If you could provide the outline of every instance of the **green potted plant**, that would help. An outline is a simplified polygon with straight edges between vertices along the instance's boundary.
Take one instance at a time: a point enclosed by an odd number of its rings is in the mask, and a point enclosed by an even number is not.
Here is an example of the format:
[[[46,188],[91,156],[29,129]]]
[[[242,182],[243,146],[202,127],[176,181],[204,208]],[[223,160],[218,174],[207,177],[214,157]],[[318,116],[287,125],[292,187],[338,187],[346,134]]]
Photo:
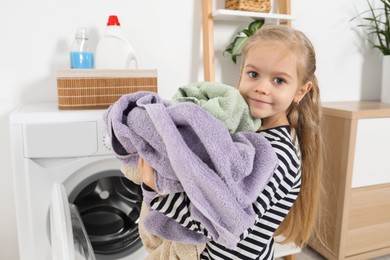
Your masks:
[[[226,48],[225,47],[224,53],[231,55],[231,58],[234,63],[237,63],[237,57],[241,56],[241,50],[244,45],[250,36],[252,36],[256,31],[260,29],[264,22],[263,20],[255,20],[249,24],[248,27],[237,33],[236,37],[234,38],[232,42],[230,42]]]
[[[376,48],[381,51],[383,55],[390,55],[390,0],[378,0],[384,5],[381,7],[374,7],[368,0],[369,10],[365,11],[357,16],[362,16],[367,13],[369,13],[369,16],[364,16],[363,19],[368,23],[358,25],[361,27],[364,27],[367,31],[368,40],[372,45],[375,49]]]
[[[363,27],[367,32],[367,38],[370,43],[373,47],[377,49],[383,54],[382,73],[382,78],[381,101],[383,102],[390,103],[390,0],[379,0],[380,6],[374,6],[367,0],[369,6],[368,10],[360,14],[352,20],[358,17],[362,17],[365,22],[357,26]]]

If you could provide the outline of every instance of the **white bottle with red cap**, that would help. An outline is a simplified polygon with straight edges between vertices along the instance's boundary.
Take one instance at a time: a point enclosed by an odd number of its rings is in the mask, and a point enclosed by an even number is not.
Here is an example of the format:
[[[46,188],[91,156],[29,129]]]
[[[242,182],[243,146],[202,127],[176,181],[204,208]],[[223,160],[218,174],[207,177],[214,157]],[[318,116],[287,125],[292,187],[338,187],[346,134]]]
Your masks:
[[[104,35],[99,41],[96,49],[95,56],[95,69],[135,69],[139,68],[139,61],[135,52],[132,46],[129,42],[124,35],[117,16],[111,15],[108,20],[107,27]]]

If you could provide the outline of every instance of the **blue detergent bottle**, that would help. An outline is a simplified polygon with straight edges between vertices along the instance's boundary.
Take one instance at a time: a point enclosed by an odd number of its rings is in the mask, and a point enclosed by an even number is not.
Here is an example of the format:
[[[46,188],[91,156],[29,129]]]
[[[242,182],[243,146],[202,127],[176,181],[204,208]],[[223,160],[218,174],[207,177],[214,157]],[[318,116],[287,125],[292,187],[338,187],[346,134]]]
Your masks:
[[[94,55],[90,48],[86,28],[82,27],[78,27],[75,37],[75,38],[71,46],[70,55],[70,67],[73,69],[90,69],[94,68]]]

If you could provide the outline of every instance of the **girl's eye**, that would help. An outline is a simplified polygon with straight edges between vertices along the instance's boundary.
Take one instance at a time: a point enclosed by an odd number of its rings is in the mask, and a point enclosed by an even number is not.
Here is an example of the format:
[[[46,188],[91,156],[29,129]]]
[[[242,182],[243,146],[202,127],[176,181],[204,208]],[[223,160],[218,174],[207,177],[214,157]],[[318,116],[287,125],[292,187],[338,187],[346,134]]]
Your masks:
[[[274,80],[275,83],[279,85],[281,85],[287,82],[283,79],[279,77],[276,77]]]
[[[260,76],[259,75],[257,72],[253,71],[249,71],[248,74],[250,78],[256,79]]]

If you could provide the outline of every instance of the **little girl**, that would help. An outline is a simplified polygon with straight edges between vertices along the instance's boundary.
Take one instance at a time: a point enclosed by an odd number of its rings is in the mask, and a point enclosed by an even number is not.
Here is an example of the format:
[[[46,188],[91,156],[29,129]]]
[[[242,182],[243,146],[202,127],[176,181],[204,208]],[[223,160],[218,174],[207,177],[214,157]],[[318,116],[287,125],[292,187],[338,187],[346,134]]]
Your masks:
[[[319,90],[315,74],[316,64],[314,48],[305,35],[289,26],[281,25],[265,25],[249,39],[242,52],[243,56],[239,90],[249,106],[252,116],[262,120],[262,126],[257,132],[267,138],[275,151],[279,160],[278,166],[270,180],[253,205],[254,209],[258,216],[252,227],[247,230],[243,230],[235,248],[227,248],[213,241],[212,236],[201,254],[200,259],[274,259],[274,236],[282,234],[286,238],[285,243],[290,241],[302,247],[308,242],[315,223],[319,199],[322,156],[322,146],[320,128],[320,109]],[[139,168],[143,178],[143,188],[146,193],[152,192],[155,196],[150,205],[151,209],[158,210],[191,230],[208,235],[202,223],[193,220],[187,206],[191,203],[186,197],[186,193],[172,194],[162,196],[155,192],[154,170],[140,157]]]

